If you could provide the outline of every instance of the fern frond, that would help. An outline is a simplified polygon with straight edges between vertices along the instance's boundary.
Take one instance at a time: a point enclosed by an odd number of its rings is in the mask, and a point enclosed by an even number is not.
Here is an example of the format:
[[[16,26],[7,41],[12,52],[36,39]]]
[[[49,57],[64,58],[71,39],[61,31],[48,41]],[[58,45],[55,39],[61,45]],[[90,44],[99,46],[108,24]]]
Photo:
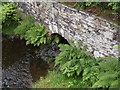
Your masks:
[[[116,80],[112,82],[110,88],[119,88],[119,85],[118,80]]]

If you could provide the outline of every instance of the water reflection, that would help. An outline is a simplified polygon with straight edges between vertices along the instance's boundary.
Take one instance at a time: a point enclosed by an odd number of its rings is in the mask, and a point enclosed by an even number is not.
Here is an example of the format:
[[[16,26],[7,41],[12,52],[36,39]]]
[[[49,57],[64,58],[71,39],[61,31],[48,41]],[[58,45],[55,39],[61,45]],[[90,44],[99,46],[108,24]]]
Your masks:
[[[31,79],[34,83],[37,80],[39,80],[40,76],[45,76],[47,73],[49,67],[47,63],[48,62],[46,62],[42,59],[41,58],[36,56],[35,53],[36,52],[38,52],[40,48],[38,47],[34,47],[31,45],[26,46],[25,41],[23,40],[18,39],[20,38],[13,38],[6,36],[3,35],[2,48],[2,65],[4,77],[3,78],[3,83],[4,85],[2,86],[7,87],[7,86],[12,87],[24,87],[22,86],[17,86],[20,84],[17,84],[23,82],[25,84],[26,82],[30,83],[32,82],[28,82],[31,81]],[[31,75],[32,77],[32,79],[31,78],[31,77],[26,77],[27,79],[23,78],[23,80],[21,77],[25,75],[25,76],[29,76]],[[22,79],[20,82],[15,82],[18,81],[19,81],[19,78]],[[29,75],[26,74],[31,74]],[[26,79],[27,81],[25,81]],[[11,84],[12,83],[14,84]],[[26,86],[27,88],[27,85]]]

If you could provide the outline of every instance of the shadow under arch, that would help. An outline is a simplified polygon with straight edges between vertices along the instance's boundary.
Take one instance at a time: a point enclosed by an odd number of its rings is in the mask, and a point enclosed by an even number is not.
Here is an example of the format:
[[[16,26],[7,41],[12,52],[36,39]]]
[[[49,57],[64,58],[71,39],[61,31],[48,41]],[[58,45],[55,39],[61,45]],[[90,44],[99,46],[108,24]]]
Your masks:
[[[58,33],[55,33],[51,34],[51,36],[52,39],[57,35],[60,39],[59,45],[60,43],[63,44],[69,44],[69,42],[63,37],[59,34]]]

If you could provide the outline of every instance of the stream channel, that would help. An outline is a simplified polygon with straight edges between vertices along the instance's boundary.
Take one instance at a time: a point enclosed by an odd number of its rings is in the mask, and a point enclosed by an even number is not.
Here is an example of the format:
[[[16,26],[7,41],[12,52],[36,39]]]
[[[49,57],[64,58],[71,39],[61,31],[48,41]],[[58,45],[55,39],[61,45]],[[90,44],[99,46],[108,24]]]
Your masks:
[[[2,35],[2,87],[5,88],[9,87],[10,88],[29,88],[33,87],[31,85],[32,82],[36,82],[41,77],[45,77],[47,74],[48,70],[50,67],[50,65],[48,65],[47,60],[50,58],[54,58],[59,53],[59,49],[57,44],[43,45],[42,45],[39,47],[35,47],[32,45],[27,45],[25,44],[25,40],[20,40],[19,37],[15,36],[10,36]]]

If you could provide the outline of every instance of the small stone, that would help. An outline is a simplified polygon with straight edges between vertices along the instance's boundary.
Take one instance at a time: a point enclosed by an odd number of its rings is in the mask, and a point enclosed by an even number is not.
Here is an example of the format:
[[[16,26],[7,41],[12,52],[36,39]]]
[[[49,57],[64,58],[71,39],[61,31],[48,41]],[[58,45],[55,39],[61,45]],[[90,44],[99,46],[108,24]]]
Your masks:
[[[103,33],[106,39],[107,38],[111,40],[113,39],[113,33],[109,32],[111,31],[107,31]]]
[[[98,51],[94,51],[94,54],[95,58],[100,57],[100,53]]]

